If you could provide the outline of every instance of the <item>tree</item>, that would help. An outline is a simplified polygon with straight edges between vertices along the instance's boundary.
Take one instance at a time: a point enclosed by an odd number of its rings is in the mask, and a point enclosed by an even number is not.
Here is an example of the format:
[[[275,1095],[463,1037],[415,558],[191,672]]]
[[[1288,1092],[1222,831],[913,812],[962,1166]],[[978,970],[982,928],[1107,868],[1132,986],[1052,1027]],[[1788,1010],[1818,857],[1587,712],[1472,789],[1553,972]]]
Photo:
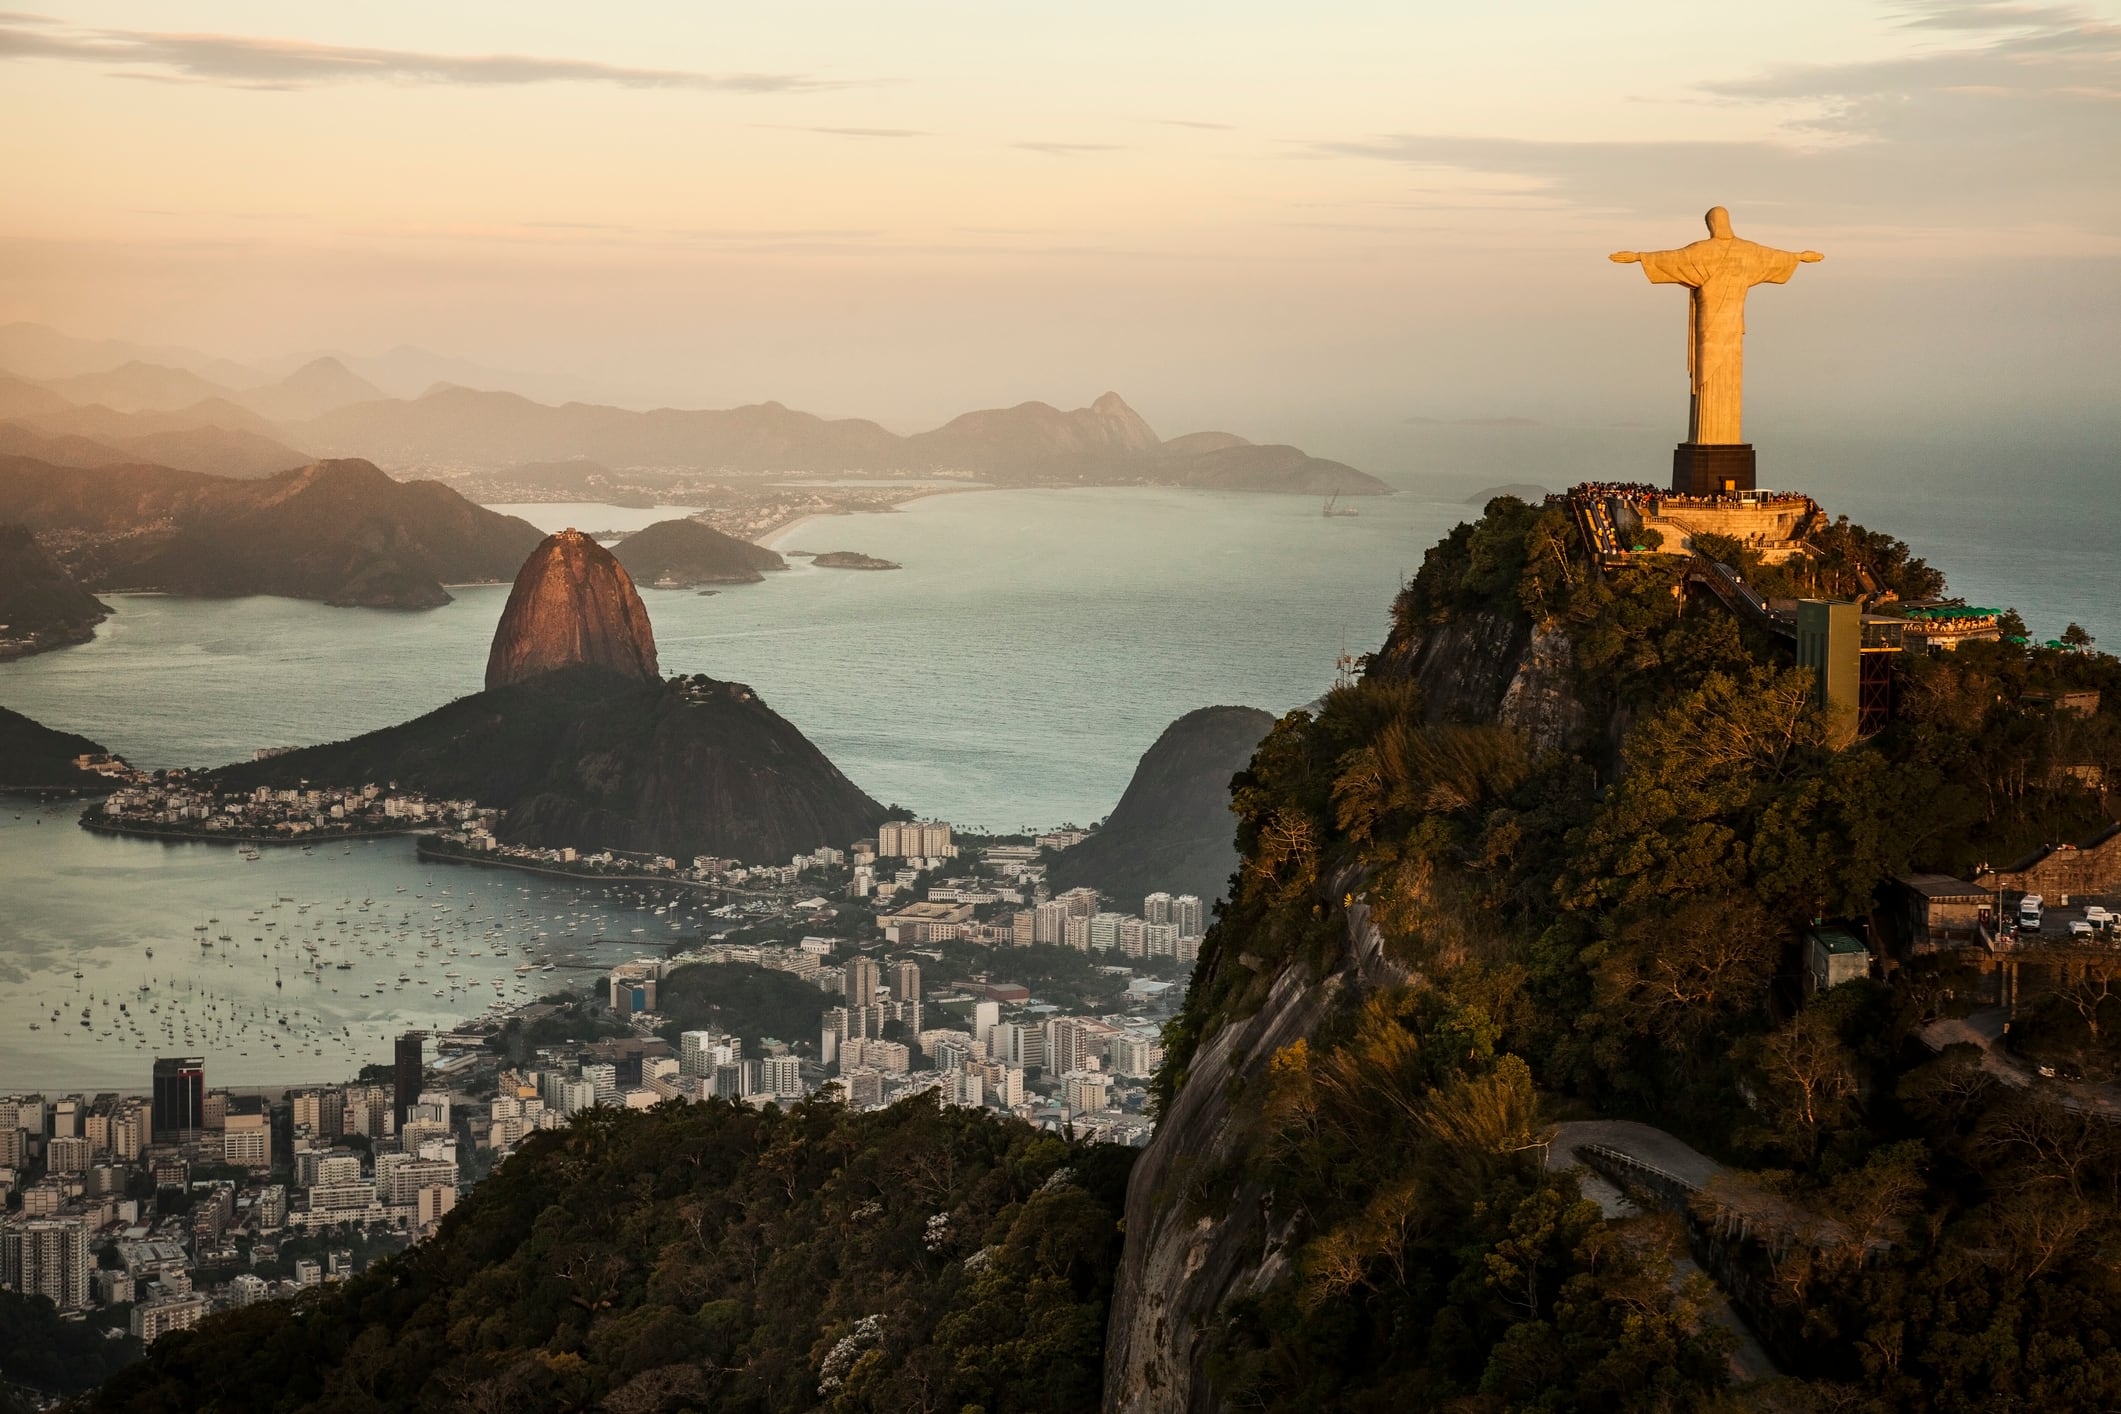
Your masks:
[[[2100,1046],[2102,1021],[2114,1002],[2117,978],[2121,978],[2121,959],[2104,956],[2090,956],[2063,963],[2054,994],[2081,1018],[2093,1049]]]
[[[2078,623],[2070,622],[2061,634],[2060,641],[2064,644],[2075,648],[2088,649],[2095,643],[2094,637]]]
[[[1823,1132],[1842,1126],[1852,1115],[1852,1101],[1857,1088],[1854,1059],[1826,1008],[1813,1005],[1765,1038],[1759,1049],[1759,1065],[1776,1134],[1799,1157],[1808,1162],[1817,1155]]]
[[[1639,910],[1620,926],[1615,944],[1599,963],[1600,998],[1614,1009],[1628,1028],[1689,1049],[1706,1033],[1744,1011],[1758,1006],[1774,973],[1780,934],[1754,897],[1742,892],[1687,900],[1668,910]]]

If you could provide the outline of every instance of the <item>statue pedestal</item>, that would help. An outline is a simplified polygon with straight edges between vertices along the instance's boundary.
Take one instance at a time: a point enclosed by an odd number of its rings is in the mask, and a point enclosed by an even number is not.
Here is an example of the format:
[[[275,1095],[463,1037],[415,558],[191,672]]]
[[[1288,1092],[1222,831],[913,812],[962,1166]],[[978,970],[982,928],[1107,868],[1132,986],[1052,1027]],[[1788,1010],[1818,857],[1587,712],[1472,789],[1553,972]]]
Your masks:
[[[1753,491],[1756,487],[1755,452],[1752,444],[1712,444],[1682,443],[1675,446],[1672,486],[1674,493],[1704,497]]]

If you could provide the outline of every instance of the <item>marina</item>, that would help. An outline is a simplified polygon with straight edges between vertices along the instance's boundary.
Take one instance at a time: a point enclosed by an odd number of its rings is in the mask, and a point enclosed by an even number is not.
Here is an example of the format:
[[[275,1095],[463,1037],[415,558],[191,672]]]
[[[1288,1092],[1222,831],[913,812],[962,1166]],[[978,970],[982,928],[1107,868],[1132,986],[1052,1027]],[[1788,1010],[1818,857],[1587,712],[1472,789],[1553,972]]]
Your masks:
[[[225,1084],[271,1084],[339,1080],[389,1054],[391,1038],[405,1029],[444,1029],[581,984],[591,973],[700,931],[706,899],[663,900],[652,892],[423,863],[404,837],[264,851],[256,860],[234,847],[96,835],[74,827],[79,803],[0,802],[0,852],[38,851],[51,867],[36,877],[17,875],[0,929],[9,944],[0,955],[0,1070],[15,1084],[137,1090],[156,1054],[201,1054]]]

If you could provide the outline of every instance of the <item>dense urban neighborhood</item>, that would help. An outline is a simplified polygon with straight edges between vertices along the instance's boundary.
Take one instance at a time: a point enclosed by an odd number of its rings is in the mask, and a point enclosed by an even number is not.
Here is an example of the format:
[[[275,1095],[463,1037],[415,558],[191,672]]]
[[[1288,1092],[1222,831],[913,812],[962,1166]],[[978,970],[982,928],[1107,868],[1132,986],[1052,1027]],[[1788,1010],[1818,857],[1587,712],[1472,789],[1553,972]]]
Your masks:
[[[231,841],[419,828],[423,858],[631,882],[672,898],[696,895],[713,930],[675,937],[582,979],[520,964],[517,991],[546,989],[534,999],[499,1001],[450,1030],[403,1032],[392,1054],[341,1084],[219,1088],[201,1056],[159,1056],[138,1091],[15,1095],[0,1101],[0,1286],[107,1333],[112,1350],[135,1350],[208,1314],[344,1279],[423,1236],[532,1133],[565,1127],[586,1111],[714,1102],[781,1108],[824,1092],[858,1113],[928,1093],[938,1105],[991,1110],[1076,1139],[1140,1147],[1152,1134],[1147,1085],[1163,1060],[1162,1027],[1178,1006],[1209,912],[1199,896],[1152,892],[1126,912],[1088,887],[1049,892],[1046,861],[1085,832],[971,843],[940,822],[888,821],[873,837],[768,866],[510,846],[496,840],[497,813],[389,789],[253,791],[230,797],[180,780],[131,780],[86,816],[144,831],[176,828]]]

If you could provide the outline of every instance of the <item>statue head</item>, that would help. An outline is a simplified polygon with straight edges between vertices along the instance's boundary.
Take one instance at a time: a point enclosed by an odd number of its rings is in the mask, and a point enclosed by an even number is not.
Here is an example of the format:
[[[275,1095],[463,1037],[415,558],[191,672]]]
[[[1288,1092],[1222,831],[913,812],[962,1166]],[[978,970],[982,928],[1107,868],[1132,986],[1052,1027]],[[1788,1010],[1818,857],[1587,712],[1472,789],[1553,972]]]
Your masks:
[[[1705,221],[1711,237],[1717,239],[1733,239],[1734,235],[1727,209],[1719,205],[1711,208],[1705,215]]]

